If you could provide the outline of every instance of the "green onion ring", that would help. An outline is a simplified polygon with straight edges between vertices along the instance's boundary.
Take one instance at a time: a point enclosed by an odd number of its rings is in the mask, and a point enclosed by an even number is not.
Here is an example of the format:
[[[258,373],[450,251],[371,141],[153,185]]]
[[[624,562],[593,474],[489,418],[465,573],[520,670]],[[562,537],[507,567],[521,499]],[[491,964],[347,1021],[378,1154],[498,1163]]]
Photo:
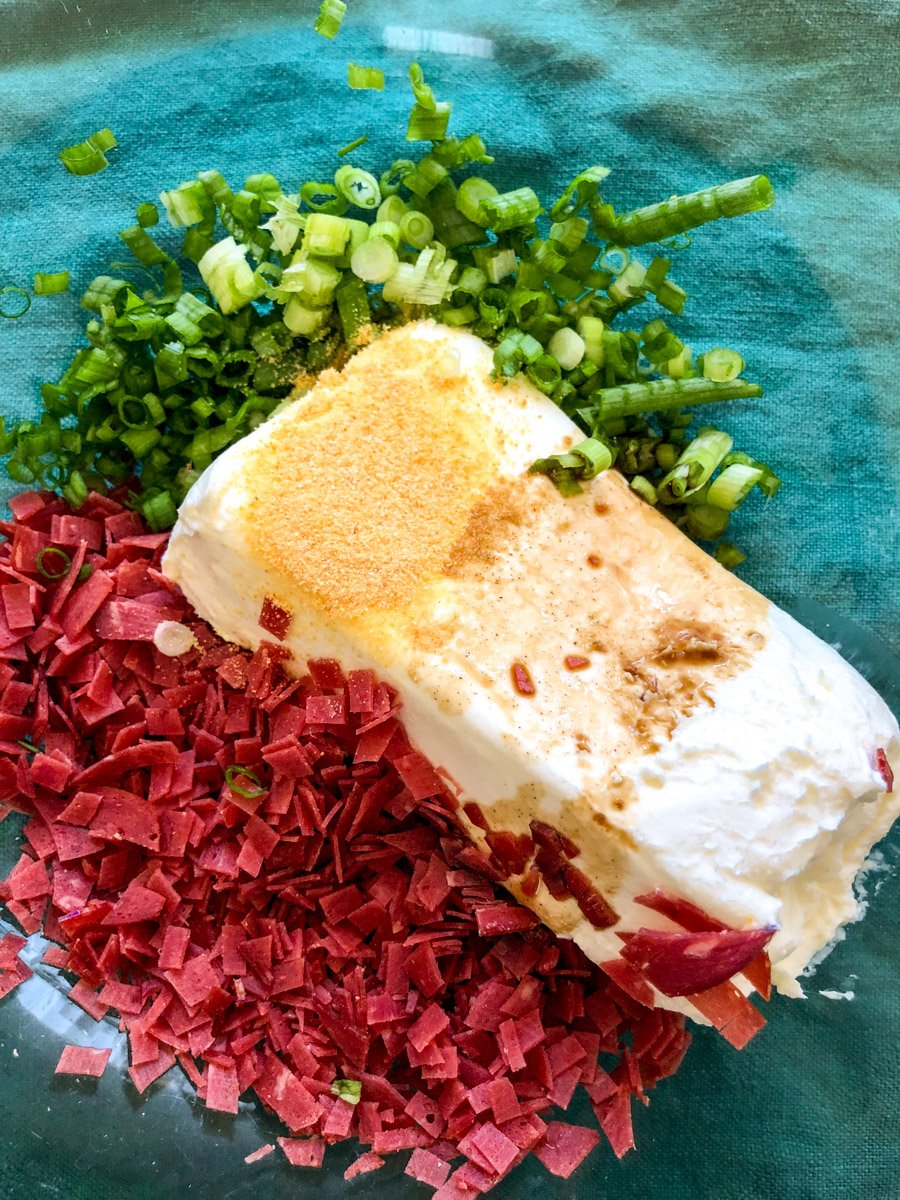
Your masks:
[[[225,781],[230,790],[243,797],[250,799],[259,797],[265,794],[267,789],[263,787],[261,781],[253,771],[238,764],[234,764],[225,769]],[[237,778],[246,778],[256,785],[257,790],[253,791],[242,787],[234,782]]]
[[[71,558],[66,552],[56,546],[46,546],[36,555],[36,565],[38,573],[45,578],[52,581],[65,577],[71,566]],[[55,572],[45,566],[45,559],[50,555],[57,555],[64,561],[64,565],[59,571]]]
[[[31,298],[25,289],[15,285],[6,285],[0,289],[0,316],[9,319],[18,319],[26,314],[31,306]],[[3,298],[8,295],[13,295],[21,297],[20,306],[17,310],[8,311]]]

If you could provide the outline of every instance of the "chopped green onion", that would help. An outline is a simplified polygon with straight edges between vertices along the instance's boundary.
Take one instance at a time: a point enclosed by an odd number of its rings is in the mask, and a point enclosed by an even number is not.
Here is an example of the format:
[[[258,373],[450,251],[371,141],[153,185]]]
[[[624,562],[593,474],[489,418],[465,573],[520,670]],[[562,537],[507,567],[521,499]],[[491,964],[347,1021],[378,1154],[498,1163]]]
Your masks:
[[[497,188],[488,181],[477,176],[471,176],[461,183],[457,192],[455,202],[458,209],[467,219],[480,226],[486,226],[489,218],[484,213],[481,206],[482,201],[499,195]]]
[[[395,249],[385,238],[375,237],[365,242],[354,251],[351,260],[351,269],[358,278],[369,283],[384,283],[394,275],[398,268],[399,260]]]
[[[362,1081],[346,1079],[335,1079],[331,1086],[331,1094],[336,1097],[352,1105],[358,1104],[360,1100],[362,1091]]]
[[[381,238],[389,242],[396,251],[400,245],[401,241],[400,228],[397,223],[390,221],[377,221],[367,227],[368,231],[367,241]],[[426,239],[425,245],[430,239]]]
[[[760,468],[734,463],[724,468],[710,485],[706,496],[707,504],[733,512],[743,501],[758,482],[762,479],[764,472]]]
[[[390,168],[382,173],[379,182],[382,195],[389,196],[396,194],[405,179],[415,168],[416,164],[408,159],[397,159],[392,164]]]
[[[602,166],[592,166],[575,177],[552,207],[549,214],[553,221],[561,221],[575,214],[597,195],[600,182],[610,174],[610,170]]]
[[[724,540],[717,545],[714,551],[713,558],[727,569],[732,570],[746,561],[746,555],[742,552],[732,543]]]
[[[336,292],[336,304],[346,343],[351,346],[355,344],[361,331],[369,325],[371,318],[371,312],[365,286],[360,280],[351,277],[346,280]]]
[[[368,135],[362,135],[344,146],[337,151],[337,157],[344,157],[368,142]],[[383,85],[383,75],[382,77],[382,87]]]
[[[140,511],[150,527],[155,531],[162,531],[171,527],[177,518],[177,507],[168,492],[163,492],[152,497],[141,504]]]
[[[283,314],[284,323],[291,332],[300,336],[310,337],[318,333],[324,324],[329,312],[328,307],[316,308],[308,306],[298,297],[292,297],[285,306]]]
[[[561,367],[558,361],[550,354],[542,354],[533,362],[526,367],[526,374],[530,381],[542,392],[550,396],[561,381]]]
[[[103,129],[91,135],[83,142],[65,148],[59,152],[58,158],[70,174],[84,176],[95,174],[104,169],[109,164],[105,152],[116,147],[117,141],[109,129]]]
[[[584,338],[577,332],[569,327],[563,327],[552,336],[547,347],[550,354],[554,356],[563,370],[568,371],[572,370],[580,364],[585,355],[586,345]]]
[[[28,752],[35,754],[39,753],[39,747],[35,745],[27,739],[19,739],[16,744]]]
[[[604,339],[605,327],[603,322],[600,318],[591,316],[583,316],[578,319],[578,335],[582,341],[584,348],[584,356],[598,366],[603,364],[606,358],[606,343]]]
[[[578,494],[582,490],[579,481],[592,478],[610,468],[614,460],[614,454],[606,443],[594,438],[589,438],[573,447],[570,451],[534,461],[529,468],[529,473],[547,475],[564,497]]]
[[[434,237],[434,224],[424,213],[409,211],[402,216],[399,225],[400,239],[405,243],[417,249],[423,249]]]
[[[431,247],[422,250],[414,264],[400,263],[392,277],[385,284],[383,294],[385,301],[409,304],[437,305],[445,298],[451,286],[450,281],[456,266],[455,260],[447,259],[439,263],[435,257],[435,250]]]
[[[238,245],[232,237],[227,237],[210,248],[199,262],[198,267],[202,277],[223,313],[227,314],[238,310],[259,295],[259,288],[251,268],[246,260],[244,248]]]
[[[335,38],[340,29],[347,7],[343,0],[322,0],[319,12],[314,25],[314,33],[331,40]]]
[[[413,169],[404,176],[402,184],[420,198],[425,197],[442,182],[448,178],[448,171],[431,155],[426,155]]]
[[[472,300],[476,300],[486,289],[488,282],[485,272],[477,267],[465,267],[456,283],[454,291],[454,299],[458,298],[467,303]]]
[[[11,319],[17,319],[25,315],[31,306],[31,299],[26,289],[13,285],[8,285],[0,288],[0,317]],[[18,302],[12,297],[19,297]]]
[[[348,84],[351,89],[358,90],[373,90],[382,91],[384,87],[384,73],[380,68],[367,67],[351,62],[348,66]]]
[[[157,225],[159,221],[159,212],[157,206],[151,202],[143,202],[137,206],[136,213],[138,224],[143,228],[148,228]]]
[[[378,182],[372,174],[360,168],[344,165],[335,172],[334,181],[339,192],[350,204],[360,208],[371,210],[377,209],[381,203],[381,194]]]
[[[711,381],[721,383],[729,383],[738,377],[744,369],[745,363],[741,355],[731,350],[718,348],[705,352],[702,358],[702,372],[704,377]]]
[[[524,365],[536,362],[543,355],[543,348],[536,339],[520,330],[516,329],[506,334],[495,350],[493,356],[494,374],[507,378],[513,377]]]
[[[136,224],[120,231],[118,235],[138,261],[147,267],[167,264],[169,257],[153,240],[140,225]]]
[[[178,185],[175,189],[161,192],[160,198],[170,223],[174,227],[192,226],[213,217],[212,202],[208,192],[201,181],[195,179]]]
[[[497,284],[506,277],[516,274],[517,266],[517,260],[515,252],[510,247],[491,254],[483,259],[483,267],[490,283]]]
[[[595,395],[599,419],[603,422],[618,418],[733,399],[752,398],[763,395],[761,387],[741,379],[728,383],[713,383],[703,379],[662,379],[640,383],[632,383],[600,389]]]
[[[430,110],[416,104],[411,111],[406,134],[406,141],[440,141],[445,135],[451,111],[451,104],[443,102],[436,105],[434,109]]]
[[[630,488],[638,494],[648,503],[654,506],[658,503],[658,495],[656,487],[644,475],[633,475],[628,481]]]
[[[483,198],[480,203],[479,209],[488,226],[495,232],[499,232],[531,224],[543,210],[538,198],[530,187],[521,187],[513,191]]]
[[[69,288],[70,276],[68,270],[55,273],[35,273],[33,279],[33,288],[35,295],[48,295],[65,293]]]
[[[661,502],[666,503],[679,502],[700,491],[711,478],[717,468],[731,449],[733,443],[730,436],[719,430],[711,430],[700,434],[687,445],[670,471],[662,478],[656,488]]]
[[[348,201],[333,184],[312,182],[307,182],[301,186],[299,196],[301,201],[315,212],[321,212],[333,215],[341,215],[347,210]]]
[[[644,297],[646,270],[643,265],[635,260],[631,260],[615,278],[607,289],[607,294],[618,304],[629,304]]]
[[[376,214],[376,220],[380,222],[385,221],[393,222],[399,225],[402,219],[410,210],[408,204],[397,194],[388,194],[379,207]]]
[[[172,311],[166,319],[166,323],[185,346],[193,346],[207,337],[214,337],[221,333],[223,328],[222,318],[215,310],[191,293],[182,293]]]
[[[351,226],[348,219],[327,213],[313,212],[306,219],[303,241],[303,253],[330,260],[340,258],[345,252],[348,240],[351,234]]]
[[[65,577],[71,566],[71,557],[60,548],[52,546],[46,546],[37,553],[36,560],[37,572],[43,577],[49,580],[57,580]],[[48,564],[48,560],[52,557],[61,565]]]
[[[767,209],[774,203],[774,192],[770,182],[763,174],[718,185],[685,195],[674,196],[667,200],[617,216],[615,220],[616,242],[632,246],[665,240],[719,217],[729,218]]]
[[[297,256],[290,266],[283,271],[279,286],[282,292],[292,295],[296,293],[303,302],[313,307],[319,307],[330,303],[341,280],[341,273],[332,263]]]
[[[685,506],[686,527],[691,536],[698,540],[715,541],[722,537],[727,530],[731,516],[727,511],[702,503]]]
[[[226,768],[225,775],[226,784],[231,791],[245,798],[252,799],[264,795],[266,791],[256,773],[241,764],[233,764]],[[248,789],[235,781],[243,778],[256,787]]]

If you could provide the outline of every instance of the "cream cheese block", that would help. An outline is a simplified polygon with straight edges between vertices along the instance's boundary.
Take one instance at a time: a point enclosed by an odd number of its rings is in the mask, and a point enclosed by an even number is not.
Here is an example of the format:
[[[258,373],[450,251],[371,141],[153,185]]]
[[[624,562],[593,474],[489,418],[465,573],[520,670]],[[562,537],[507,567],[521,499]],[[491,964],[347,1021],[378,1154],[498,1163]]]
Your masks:
[[[886,790],[885,759],[900,768],[898,725],[878,695],[836,652],[715,562],[609,471],[569,499],[527,468],[535,458],[570,447],[584,436],[556,406],[520,376],[506,384],[490,380],[491,351],[471,334],[423,321],[387,333],[218,458],[192,488],[180,511],[162,567],[221,636],[252,649],[269,636],[258,623],[266,596],[292,614],[285,643],[299,672],[309,658],[334,657],[346,668],[370,667],[400,691],[409,737],[457,785],[470,837],[487,851],[484,828],[528,836],[533,820],[550,825],[580,850],[574,862],[610,909],[608,928],[597,928],[569,894],[557,899],[529,866],[506,881],[509,890],[561,936],[572,937],[596,963],[619,956],[623,931],[676,926],[633,900],[657,887],[688,900],[735,928],[777,927],[768,949],[778,990],[797,996],[805,966],[858,911],[851,884],[867,855],[898,814],[898,795]],[[690,1001],[658,995],[658,1002],[691,1012]]]

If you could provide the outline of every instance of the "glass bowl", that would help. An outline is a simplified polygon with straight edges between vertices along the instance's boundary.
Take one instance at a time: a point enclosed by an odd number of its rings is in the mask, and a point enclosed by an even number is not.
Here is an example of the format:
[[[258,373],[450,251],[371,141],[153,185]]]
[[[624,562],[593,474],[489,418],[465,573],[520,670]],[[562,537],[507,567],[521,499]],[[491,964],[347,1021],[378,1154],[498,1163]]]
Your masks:
[[[117,256],[115,231],[132,222],[134,205],[210,166],[234,180],[264,169],[293,184],[324,171],[338,147],[365,133],[372,164],[397,155],[410,99],[405,67],[418,56],[440,98],[453,99],[456,132],[479,131],[497,157],[495,179],[502,188],[529,182],[553,196],[576,171],[597,161],[611,167],[608,199],[627,207],[761,170],[771,177],[780,198],[773,212],[704,227],[689,252],[675,252],[672,273],[691,294],[681,333],[696,348],[723,342],[741,351],[767,396],[732,407],[724,421],[740,445],[764,456],[786,481],[778,498],[742,510],[734,534],[750,558],[740,573],[845,653],[899,711],[898,668],[891,655],[900,593],[895,529],[898,447],[891,416],[893,363],[888,313],[891,174],[880,147],[892,103],[879,13],[856,8],[852,18],[824,0],[762,13],[750,0],[600,3],[593,0],[433,4],[352,0],[339,38],[329,43],[311,33],[315,6],[295,0],[219,0],[213,3],[15,0],[0,7],[1,178],[5,180],[0,285],[29,281],[33,271],[72,269],[73,293],[35,302],[22,321],[3,321],[0,409],[8,418],[35,413],[38,383],[55,377],[80,336],[79,287]],[[808,981],[806,1001],[772,1000],[766,1030],[740,1055],[707,1030],[698,1030],[685,1064],[635,1116],[638,1151],[619,1164],[605,1144],[565,1183],[531,1161],[496,1189],[497,1199],[614,1196],[619,1200],[852,1200],[895,1196],[900,1163],[896,1091],[900,1026],[895,986],[900,918],[896,833],[877,853],[863,883],[869,910]],[[251,1103],[234,1119],[205,1111],[175,1071],[139,1101],[124,1073],[125,1047],[114,1026],[95,1024],[65,999],[61,976],[40,966],[35,977],[0,1005],[0,1106],[3,1116],[0,1195],[18,1200],[57,1195],[69,1200],[347,1196],[413,1198],[426,1192],[402,1173],[402,1159],[348,1184],[341,1175],[358,1150],[348,1144],[328,1149],[324,1171],[289,1168],[279,1154],[247,1167],[242,1158],[282,1130]],[[110,169],[89,179],[68,177],[55,158],[59,149],[108,124],[119,138]],[[52,1076],[62,1044],[70,1041],[115,1047],[105,1078],[91,1082]],[[350,92],[345,84],[348,60],[385,68],[385,93]],[[0,825],[0,869],[15,860],[16,824]],[[33,938],[26,956],[36,962],[41,945]]]

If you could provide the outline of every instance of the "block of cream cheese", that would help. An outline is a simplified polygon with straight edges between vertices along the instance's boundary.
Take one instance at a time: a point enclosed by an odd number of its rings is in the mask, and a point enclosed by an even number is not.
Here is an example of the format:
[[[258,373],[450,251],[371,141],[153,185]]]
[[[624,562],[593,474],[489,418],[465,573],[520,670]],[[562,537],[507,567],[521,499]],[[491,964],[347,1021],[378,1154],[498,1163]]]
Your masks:
[[[477,822],[464,818],[472,838],[486,850],[484,829],[529,836],[534,820],[550,826],[579,848],[575,864],[607,908],[607,919],[590,920],[575,899],[525,867],[506,882],[511,892],[598,963],[620,955],[623,931],[676,926],[633,900],[657,888],[674,893],[736,929],[778,927],[769,945],[775,984],[783,993],[802,994],[797,976],[856,912],[853,877],[899,811],[887,763],[899,764],[898,725],[881,699],[837,653],[712,560],[609,470],[571,499],[526,469],[535,458],[570,446],[583,436],[562,412],[521,377],[504,385],[490,380],[491,352],[477,337],[424,321],[387,333],[220,457],[202,476],[183,503],[163,568],[222,637],[252,648],[267,636],[258,621],[266,596],[293,615],[285,640],[300,671],[308,658],[334,657],[347,668],[370,667],[400,691],[409,735],[427,757],[451,776]],[[658,1002],[692,1011],[689,1002],[658,996]]]

